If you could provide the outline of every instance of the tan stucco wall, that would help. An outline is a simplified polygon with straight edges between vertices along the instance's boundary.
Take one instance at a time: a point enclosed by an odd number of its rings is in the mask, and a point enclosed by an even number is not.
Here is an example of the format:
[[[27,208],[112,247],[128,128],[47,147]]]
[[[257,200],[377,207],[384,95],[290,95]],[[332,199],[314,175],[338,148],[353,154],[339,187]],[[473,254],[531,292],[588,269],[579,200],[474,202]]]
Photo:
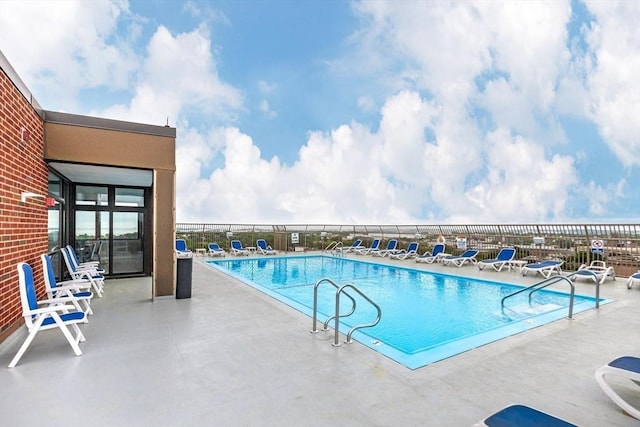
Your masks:
[[[45,137],[46,141],[44,156],[46,160],[60,160],[70,162],[87,163],[114,166],[121,166],[152,169],[162,169],[175,171],[175,138],[119,131],[45,122]]]
[[[153,275],[154,296],[169,296],[175,294],[176,262],[174,254],[175,240],[175,171],[156,169],[154,173],[154,243],[154,268]]]
[[[170,296],[175,293],[175,253],[174,249],[175,229],[175,138],[157,135],[100,128],[79,126],[74,124],[52,123],[45,121],[45,145],[44,156],[46,160],[82,163],[106,166],[118,166],[154,170],[153,196],[154,200],[153,215],[154,219],[153,230],[153,297]]]

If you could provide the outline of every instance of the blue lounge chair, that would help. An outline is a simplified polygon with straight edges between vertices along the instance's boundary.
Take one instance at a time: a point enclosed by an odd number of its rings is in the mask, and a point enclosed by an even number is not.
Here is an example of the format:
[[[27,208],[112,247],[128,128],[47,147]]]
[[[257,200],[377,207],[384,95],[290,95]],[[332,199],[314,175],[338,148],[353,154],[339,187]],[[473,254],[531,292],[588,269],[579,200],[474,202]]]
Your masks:
[[[382,250],[378,249],[379,250],[373,250],[369,253],[373,256],[385,257],[396,251],[397,245],[397,239],[391,239],[388,243],[386,248]]]
[[[359,239],[353,242],[351,246],[344,248],[343,247],[343,252],[349,253],[350,252],[356,252],[356,250],[359,250],[366,249],[366,247],[362,246],[362,241],[363,240]]]
[[[278,252],[271,247],[272,246],[267,245],[266,240],[262,239],[259,239],[256,241],[257,251],[263,255],[274,255]]]
[[[624,411],[640,421],[640,409],[633,406],[622,398],[606,381],[605,376],[612,375],[633,381],[636,385],[640,385],[640,357],[624,356],[616,359],[597,369],[595,375],[596,381],[606,395],[610,398]]]
[[[417,251],[419,246],[419,242],[410,242],[406,250],[401,250],[401,251],[389,254],[389,258],[393,259],[404,260],[409,258],[413,258],[417,256]]]
[[[539,262],[526,265],[521,268],[521,273],[524,277],[530,272],[540,273],[543,277],[548,278],[554,273],[561,274],[562,272],[561,266],[563,265],[564,261],[562,260],[547,260]]]
[[[637,272],[629,277],[626,283],[628,289],[631,289],[632,285],[637,284],[639,284],[640,286],[640,271]]]
[[[422,255],[415,258],[415,261],[419,263],[431,263],[436,262],[440,260],[447,255],[444,251],[445,251],[445,243],[438,243],[434,245],[434,246],[431,252],[426,252]]]
[[[218,257],[222,257],[226,256],[226,252],[216,243],[209,243],[207,249],[209,255],[211,256]]]
[[[477,262],[476,258],[479,252],[478,250],[472,249],[468,249],[463,253],[459,256],[446,256],[441,259],[443,265],[447,265],[452,264],[458,267],[462,267],[465,263],[476,264]]]
[[[367,255],[371,253],[372,251],[376,251],[379,250],[379,245],[380,247],[381,240],[376,238],[372,241],[371,245],[367,248],[359,249],[354,250],[354,253],[358,255]]]
[[[577,426],[546,413],[530,407],[522,405],[511,405],[495,413],[484,420],[474,425],[474,427],[486,426],[487,427],[577,427]]]
[[[238,240],[233,240],[230,242],[231,246],[231,253],[234,255],[249,255],[250,251],[244,248],[243,249],[242,243]]]
[[[488,259],[482,260],[477,263],[478,269],[483,270],[486,266],[490,266],[496,271],[500,271],[512,261],[515,255],[515,248],[508,247],[506,248],[502,248],[494,259]]]
[[[29,332],[24,342],[7,367],[11,368],[15,367],[39,331],[48,329],[59,328],[71,346],[77,356],[83,355],[78,344],[86,341],[77,324],[86,322],[86,314],[82,311],[73,311],[75,306],[55,300],[37,300],[32,267],[22,261],[17,265],[22,309],[25,324]],[[75,337],[71,334],[70,327],[75,333]]]
[[[188,248],[185,240],[183,239],[176,239],[175,242],[175,248],[179,255],[184,254],[190,254],[191,252]]]

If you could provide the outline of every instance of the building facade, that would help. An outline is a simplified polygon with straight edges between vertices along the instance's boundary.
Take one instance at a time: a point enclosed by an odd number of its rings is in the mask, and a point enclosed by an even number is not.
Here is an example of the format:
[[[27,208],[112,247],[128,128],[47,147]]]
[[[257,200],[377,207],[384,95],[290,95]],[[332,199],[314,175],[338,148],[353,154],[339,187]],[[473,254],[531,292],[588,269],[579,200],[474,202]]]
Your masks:
[[[110,277],[152,276],[149,298],[172,297],[175,293],[175,145],[176,129],[166,126],[157,126],[48,111],[42,109],[6,59],[0,51],[0,343],[23,323],[16,266],[18,262],[27,262],[33,266],[38,294],[45,295],[40,254],[47,253],[53,256],[57,277],[64,278],[66,270],[59,254],[59,248],[71,244],[83,259],[98,259]]]

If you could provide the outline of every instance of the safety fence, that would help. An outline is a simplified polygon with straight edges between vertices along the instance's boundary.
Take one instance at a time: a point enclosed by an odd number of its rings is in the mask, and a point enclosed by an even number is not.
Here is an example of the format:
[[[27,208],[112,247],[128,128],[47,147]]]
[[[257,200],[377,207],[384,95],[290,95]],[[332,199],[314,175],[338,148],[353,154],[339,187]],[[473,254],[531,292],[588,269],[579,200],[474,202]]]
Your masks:
[[[623,276],[631,275],[640,268],[640,224],[504,224],[482,225],[311,225],[299,224],[281,225],[177,223],[176,228],[176,237],[185,239],[190,250],[206,249],[209,242],[215,242],[228,249],[231,240],[240,240],[245,247],[255,246],[256,239],[264,239],[277,250],[295,252],[324,250],[331,242],[341,242],[347,247],[356,239],[363,239],[363,245],[368,246],[374,238],[382,239],[384,246],[389,239],[397,239],[400,248],[406,248],[411,241],[419,242],[421,253],[429,250],[438,242],[445,242],[448,253],[459,254],[469,247],[480,251],[479,259],[495,257],[500,248],[507,246],[516,248],[516,258],[533,262],[546,259],[563,259],[565,270],[577,270],[581,264],[588,264],[594,260],[603,260],[615,268],[617,274]]]

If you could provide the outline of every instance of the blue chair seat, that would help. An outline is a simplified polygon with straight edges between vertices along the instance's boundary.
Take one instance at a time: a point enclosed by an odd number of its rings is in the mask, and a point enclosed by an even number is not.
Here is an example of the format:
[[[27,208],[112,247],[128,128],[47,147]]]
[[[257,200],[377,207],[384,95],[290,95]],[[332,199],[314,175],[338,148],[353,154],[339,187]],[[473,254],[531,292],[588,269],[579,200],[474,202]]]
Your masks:
[[[85,314],[82,312],[73,312],[69,313],[65,313],[60,315],[60,319],[61,318],[63,322],[66,322],[74,320],[82,320],[85,318]],[[50,325],[55,323],[55,321],[52,317],[48,317],[43,321],[42,325],[45,326]]]
[[[487,427],[537,427],[541,426],[552,427],[578,427],[575,425],[548,414],[527,406],[521,405],[513,405],[505,408],[487,418],[484,422]]]

